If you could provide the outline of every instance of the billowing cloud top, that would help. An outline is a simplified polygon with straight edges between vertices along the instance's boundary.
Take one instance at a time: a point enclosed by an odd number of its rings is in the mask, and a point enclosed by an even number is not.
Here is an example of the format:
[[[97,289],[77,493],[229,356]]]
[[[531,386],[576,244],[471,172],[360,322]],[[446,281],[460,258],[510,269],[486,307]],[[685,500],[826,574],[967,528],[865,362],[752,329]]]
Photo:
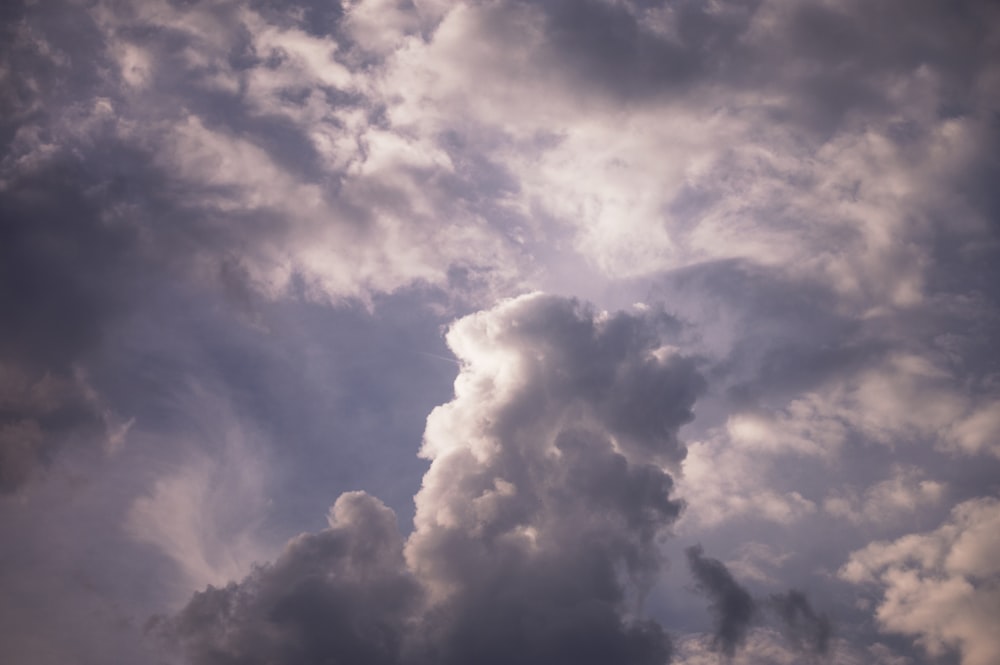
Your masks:
[[[990,0],[711,0],[344,0],[61,0],[17,1],[0,8],[0,553],[0,661],[18,663],[563,663],[839,663],[988,665],[998,660],[996,507],[1000,466],[999,197],[1000,9]]]
[[[660,625],[631,616],[629,599],[646,591],[662,560],[656,541],[679,514],[682,505],[672,496],[673,480],[657,460],[676,462],[684,456],[676,432],[687,420],[703,381],[690,360],[663,346],[661,335],[673,322],[660,315],[598,315],[575,301],[531,294],[457,321],[447,338],[461,365],[453,400],[435,410],[429,417],[423,452],[432,462],[416,500],[415,529],[404,544],[391,509],[362,491],[343,494],[331,509],[328,529],[291,540],[275,564],[256,569],[243,582],[200,592],[166,629],[181,641],[193,663],[435,662],[439,663],[664,662],[671,645]]]

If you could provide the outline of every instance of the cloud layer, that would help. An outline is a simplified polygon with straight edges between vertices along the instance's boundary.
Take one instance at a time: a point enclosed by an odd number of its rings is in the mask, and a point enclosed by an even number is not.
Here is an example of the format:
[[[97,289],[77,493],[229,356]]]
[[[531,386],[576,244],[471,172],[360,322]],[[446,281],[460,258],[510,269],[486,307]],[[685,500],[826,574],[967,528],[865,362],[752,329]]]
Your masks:
[[[251,0],[6,2],[0,13],[0,478],[0,640],[11,663],[193,662],[681,662],[992,663],[1000,656],[987,628],[996,610],[993,532],[1000,458],[999,198],[1000,14],[992,1],[654,0]]]

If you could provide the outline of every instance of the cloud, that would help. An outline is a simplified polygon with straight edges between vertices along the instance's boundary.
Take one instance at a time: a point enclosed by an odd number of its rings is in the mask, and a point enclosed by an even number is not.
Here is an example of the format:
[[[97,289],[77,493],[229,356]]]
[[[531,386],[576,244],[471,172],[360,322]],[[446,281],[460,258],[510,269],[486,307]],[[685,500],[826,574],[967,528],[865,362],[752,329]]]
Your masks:
[[[432,461],[416,499],[415,530],[404,543],[391,512],[375,499],[358,492],[343,495],[332,508],[330,529],[294,539],[274,564],[258,568],[242,582],[198,593],[183,611],[163,624],[197,664],[275,658],[292,663],[334,658],[371,658],[375,662],[590,662],[663,663],[670,656],[671,644],[661,626],[637,615],[642,598],[663,563],[657,543],[682,510],[666,468],[675,467],[686,453],[676,433],[688,420],[703,383],[692,362],[665,344],[677,324],[659,312],[602,314],[575,301],[537,294],[510,300],[456,322],[448,333],[448,343],[462,364],[452,401],[436,409],[428,419],[422,455]]]
[[[184,611],[217,619],[172,623],[193,660],[358,660],[428,662],[663,661],[671,650],[694,663],[712,656],[712,638],[667,639],[667,627],[706,628],[671,595],[661,539],[673,528],[744,565],[729,570],[772,589],[821,587],[854,645],[823,655],[824,615],[794,592],[755,601],[763,623],[743,630],[736,662],[814,660],[895,661],[889,645],[862,645],[878,619],[826,574],[877,530],[886,547],[934,524],[954,502],[992,495],[1000,452],[997,279],[998,9],[990,2],[776,0],[284,1],[69,0],[9,3],[0,10],[0,475],[5,543],[31,533],[5,581],[19,590],[1,610],[22,654],[121,662],[92,648],[113,630],[67,632],[38,618],[57,605],[67,624],[89,596],[72,586],[88,572],[119,573],[119,552],[131,552],[144,608],[163,612],[198,585],[214,584]],[[964,572],[973,594],[938,627],[906,607],[884,622],[976,657],[979,575]],[[874,563],[867,584],[897,593],[907,575],[934,600],[963,587],[960,575],[922,564]],[[350,494],[322,532],[308,519],[344,490],[376,493],[399,513],[406,538],[374,498]],[[427,418],[421,463],[404,453],[457,368],[456,395]],[[457,359],[433,376],[410,358],[448,355],[435,331],[458,317],[447,337]],[[52,580],[21,619],[12,619],[32,590],[21,569]],[[386,556],[365,573],[348,543],[367,541]],[[219,401],[175,399],[189,375]],[[276,544],[305,529],[284,555],[246,575],[251,560],[273,558]],[[334,645],[310,621],[324,615],[345,629]],[[598,303],[538,295],[508,299],[540,288]],[[133,603],[131,582],[108,586]],[[604,314],[640,300],[641,312]],[[380,579],[392,589],[366,600]],[[329,580],[314,571],[354,570]]]
[[[779,584],[774,577],[792,556],[790,552],[784,552],[764,543],[751,541],[741,544],[735,553],[738,558],[727,562],[727,568],[741,578],[771,585]]]
[[[752,447],[749,451],[720,431],[715,436],[691,443],[682,467],[683,472],[678,484],[689,506],[679,527],[688,532],[720,525],[739,517],[789,525],[817,512],[816,503],[805,497],[791,484],[777,475],[773,458],[764,457]]]
[[[757,605],[750,593],[737,583],[724,564],[715,559],[705,557],[701,546],[692,546],[685,550],[690,570],[697,583],[697,589],[708,598],[715,620],[714,647],[728,657],[732,657],[745,640],[751,624],[757,612]]]
[[[221,588],[210,587],[196,594],[182,611],[159,626],[163,633],[180,641],[192,665],[217,665],[234,662],[250,664],[280,662],[291,665],[329,661],[359,662],[379,664],[398,663],[403,629],[419,597],[419,589],[405,567],[400,536],[394,514],[384,504],[360,491],[342,495],[331,509],[328,529],[293,539],[274,563],[258,567],[239,584],[233,583]]]
[[[217,437],[220,450],[213,457],[198,451],[176,468],[158,478],[148,492],[134,499],[125,519],[124,529],[134,541],[151,546],[171,559],[182,575],[181,588],[202,588],[208,584],[221,585],[244,576],[255,561],[267,556],[268,550],[255,536],[267,512],[266,483],[262,456],[254,444],[255,437],[239,428],[233,415],[226,413],[226,408],[204,390],[198,390],[196,398],[214,406],[213,430],[204,435]],[[173,442],[179,448],[182,442]]]
[[[829,651],[831,638],[831,625],[827,615],[816,613],[804,593],[794,589],[784,593],[774,594],[768,597],[768,608],[776,614],[783,625],[786,635],[796,647],[806,652],[823,655]]]
[[[77,366],[68,376],[47,370],[42,374],[31,372],[16,364],[0,362],[0,494],[16,493],[40,470],[47,466],[60,447],[101,445],[107,453],[114,453],[122,446],[134,419],[125,420],[116,415],[89,382],[84,371]]]
[[[545,213],[556,227],[569,231],[575,249],[608,278],[649,274],[710,260],[741,259],[787,271],[795,280],[815,280],[831,286],[844,303],[862,310],[883,306],[913,306],[922,299],[930,259],[926,242],[936,223],[933,210],[950,209],[953,174],[986,159],[975,145],[986,127],[989,96],[972,87],[967,92],[976,112],[942,119],[939,114],[941,80],[951,54],[931,48],[921,69],[883,53],[882,39],[871,32],[866,7],[852,3],[836,10],[815,2],[799,10],[774,1],[751,8],[742,3],[652,8],[626,3],[588,2],[572,6],[555,1],[527,7],[520,3],[456,4],[427,41],[410,43],[386,69],[388,82],[399,97],[387,106],[387,118],[422,134],[452,131],[504,162],[520,186],[502,199],[505,207],[526,218]],[[858,50],[848,53],[814,50],[824,20],[836,21]],[[984,230],[984,219],[971,210],[954,232],[972,238]],[[900,36],[900,48],[920,49],[928,35],[919,30]],[[893,4],[880,19],[906,21],[910,10]],[[504,51],[508,34],[518,36],[518,58]],[[920,19],[932,21],[938,11],[923,5]],[[484,144],[476,140],[483,134],[501,137]],[[902,125],[914,130],[900,137]]]
[[[502,234],[496,233],[461,191],[465,177],[435,141],[387,126],[377,118],[384,103],[351,45],[350,32],[360,30],[366,6],[353,6],[342,34],[315,34],[289,22],[269,22],[262,13],[235,3],[215,3],[211,8],[158,2],[73,8],[87,38],[61,40],[60,28],[35,9],[28,10],[32,30],[17,53],[28,65],[11,70],[11,81],[34,95],[10,102],[25,119],[16,130],[0,172],[6,190],[17,191],[18,179],[70,154],[84,163],[101,159],[101,145],[131,151],[142,171],[113,174],[119,186],[104,203],[107,213],[116,213],[124,229],[145,235],[164,253],[186,258],[191,277],[209,280],[222,262],[237,257],[248,271],[254,289],[274,299],[299,290],[316,299],[368,298],[419,283],[445,287],[461,276],[465,297],[516,282],[517,251]],[[185,208],[185,216],[166,224],[161,195],[166,188],[171,204]],[[66,51],[63,65],[45,66],[45,57],[57,45]],[[64,81],[59,99],[48,99],[56,87],[35,80],[42,76]],[[155,171],[152,183],[139,175]],[[30,112],[43,105],[46,114]]]
[[[923,472],[915,468],[896,467],[891,476],[867,489],[862,496],[849,490],[836,492],[824,500],[823,507],[826,512],[858,524],[866,523],[889,524],[907,514],[938,504],[945,497],[946,487],[943,483],[925,478]]]
[[[744,515],[788,525],[820,510],[855,524],[892,526],[898,518],[940,505],[949,486],[911,463],[933,451],[949,458],[994,456],[996,391],[991,379],[983,381],[972,368],[956,367],[944,352],[938,336],[924,343],[920,338],[937,332],[936,327],[903,340],[880,329],[874,339],[856,342],[840,339],[831,345],[849,361],[839,367],[817,371],[790,368],[785,376],[775,375],[772,382],[762,378],[757,361],[740,358],[741,349],[734,350],[718,367],[721,380],[734,382],[732,403],[726,410],[725,424],[709,429],[691,443],[680,484],[691,508],[684,521],[692,526],[714,526]],[[781,470],[792,464],[801,474],[827,474],[857,452],[858,446],[884,446],[886,453],[863,452],[865,459],[885,458],[878,478],[856,469],[854,479],[846,478],[842,486],[819,494],[813,484],[786,477]],[[804,382],[809,389],[789,390],[784,381]],[[857,490],[857,478],[864,476],[869,489]],[[752,385],[741,381],[745,375],[756,376]],[[908,446],[912,452],[894,453],[898,446]]]
[[[988,231],[988,220],[952,194],[963,174],[978,168],[989,154],[980,138],[989,131],[989,66],[976,50],[993,48],[982,29],[993,16],[987,3],[968,3],[969,17],[923,2],[914,10],[896,1],[873,13],[863,4],[718,2],[711,5],[586,2],[409,3],[366,0],[331,9],[307,1],[286,7],[218,2],[209,7],[152,2],[77,8],[86,37],[70,40],[34,10],[18,51],[33,58],[24,80],[47,74],[76,84],[63,87],[71,110],[24,122],[21,142],[35,161],[89,133],[78,113],[100,106],[119,139],[148,151],[198,212],[199,223],[230,230],[251,215],[265,230],[251,242],[223,236],[223,246],[202,246],[203,255],[241,254],[260,288],[275,296],[304,278],[316,297],[363,297],[421,282],[449,287],[456,271],[474,278],[490,296],[542,281],[553,266],[533,265],[563,239],[604,278],[647,275],[707,261],[741,259],[830,287],[847,306],[857,311],[916,306],[926,297],[936,258],[929,246],[945,217],[950,235],[973,242]],[[35,98],[15,102],[23,110],[57,101],[43,98],[54,85],[34,84]],[[888,47],[876,28],[905,24]],[[964,37],[946,42],[927,24]],[[963,110],[945,114],[941,105],[950,98]],[[98,52],[101,65],[79,75]]]
[[[875,644],[868,649],[856,647],[839,639],[829,654],[821,656],[806,654],[792,644],[777,629],[757,628],[750,631],[743,647],[727,662],[733,665],[800,665],[804,662],[821,662],[830,665],[912,665],[913,661],[897,654],[884,644]],[[718,665],[720,656],[714,649],[711,635],[693,634],[678,640],[675,665]]]
[[[696,589],[708,599],[715,625],[710,645],[711,651],[720,652],[729,662],[754,662],[759,657],[761,643],[772,641],[770,628],[762,625],[767,621],[776,620],[778,628],[785,637],[787,647],[772,646],[785,655],[789,651],[808,658],[827,656],[831,649],[832,630],[830,621],[826,614],[816,612],[805,594],[795,589],[771,594],[764,598],[756,598],[734,578],[729,569],[723,562],[705,556],[702,546],[696,545],[685,549],[689,569],[696,581]],[[681,663],[694,655],[688,650],[694,645],[689,644],[682,650]],[[733,660],[739,651],[742,656]]]
[[[100,346],[109,326],[120,315],[142,279],[123,279],[136,266],[129,254],[137,241],[130,231],[105,223],[100,192],[88,191],[92,175],[78,172],[79,163],[58,160],[44,168],[8,180],[0,195],[0,310],[5,321],[0,341],[0,491],[10,492],[19,488],[63,446],[102,444],[111,450],[123,441],[129,418],[118,415],[88,376],[88,361]],[[70,216],[75,221],[67,227],[66,219]]]
[[[1000,655],[1000,643],[994,630],[995,618],[1000,610],[1000,569],[995,558],[1000,530],[1000,502],[993,498],[982,498],[963,502],[953,509],[948,520],[934,531],[911,534],[893,541],[878,541],[854,552],[840,571],[840,576],[848,582],[868,586],[880,593],[875,617],[883,630],[915,636],[931,656],[936,657],[956,649],[963,665],[984,665],[995,662]]]

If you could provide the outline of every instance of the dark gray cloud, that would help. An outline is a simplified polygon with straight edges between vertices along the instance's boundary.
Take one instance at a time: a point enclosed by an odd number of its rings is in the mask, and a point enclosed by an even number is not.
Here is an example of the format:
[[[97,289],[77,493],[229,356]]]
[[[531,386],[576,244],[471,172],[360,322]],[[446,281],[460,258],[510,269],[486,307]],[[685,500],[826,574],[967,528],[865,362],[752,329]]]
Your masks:
[[[680,92],[724,70],[736,40],[746,28],[754,2],[724,2],[726,11],[714,11],[703,3],[683,2],[642,7],[642,3],[609,3],[593,0],[578,2],[556,0],[539,4],[546,17],[546,35],[556,63],[566,65],[582,85],[598,85],[616,95],[641,98],[661,94],[665,91]],[[645,12],[659,10],[669,12],[674,34],[658,34],[643,22]]]
[[[816,612],[803,592],[794,589],[780,594],[773,594],[767,598],[767,607],[775,613],[783,625],[787,636],[796,646],[806,651],[821,655],[829,652],[831,637],[831,626],[829,618],[824,614]]]
[[[130,255],[138,245],[135,230],[104,223],[101,218],[106,202],[85,192],[99,183],[78,160],[66,160],[40,172],[9,182],[0,202],[0,303],[6,322],[0,340],[0,354],[34,367],[47,367],[59,373],[67,373],[76,359],[99,342],[105,323],[123,309],[133,284],[122,276],[136,274],[139,262]]]
[[[77,160],[66,160],[40,172],[7,182],[6,191],[0,192],[0,311],[5,321],[0,337],[0,429],[3,433],[0,448],[0,490],[14,491],[30,477],[34,468],[46,462],[60,445],[73,440],[81,443],[102,437],[107,421],[106,407],[86,378],[86,361],[100,345],[109,324],[122,313],[142,281],[138,259],[133,254],[137,244],[133,230],[104,223],[102,198],[86,192],[95,179]]]
[[[257,568],[242,582],[199,592],[178,615],[154,625],[155,630],[180,642],[191,664],[199,665],[287,663],[291,665],[322,662],[354,662],[384,665],[401,662],[405,624],[412,620],[420,595],[419,587],[407,571],[403,559],[402,541],[393,512],[371,496],[357,492],[341,496],[331,510],[328,530],[300,536],[289,543],[282,555],[274,562]]]
[[[689,568],[696,581],[696,588],[708,598],[715,621],[714,646],[725,655],[731,657],[745,640],[752,623],[755,619],[758,611],[757,604],[749,592],[737,583],[725,565],[720,560],[705,557],[700,544],[686,549]]]
[[[814,2],[798,3],[752,0],[728,0],[710,5],[698,2],[567,2],[557,0],[535,4],[545,17],[545,33],[549,57],[545,64],[565,71],[578,87],[592,87],[619,98],[647,100],[663,96],[696,96],[703,86],[725,85],[730,94],[775,92],[768,112],[774,122],[792,123],[823,141],[839,129],[851,113],[892,113],[896,103],[887,94],[890,81],[922,67],[942,79],[948,101],[939,112],[965,114],[976,106],[976,74],[989,66],[982,52],[995,52],[989,28],[998,18],[993,4],[979,0],[942,5],[933,1],[881,3],[877,8],[862,2],[828,3]],[[523,3],[511,2],[509,6],[516,11]]]
[[[685,549],[689,568],[696,581],[696,589],[708,599],[715,623],[712,645],[713,649],[732,659],[747,641],[751,631],[773,616],[792,650],[807,657],[822,657],[830,653],[832,637],[831,621],[826,614],[816,612],[805,594],[795,589],[773,594],[761,599],[755,597],[735,579],[727,566],[719,560],[705,556],[702,546],[696,545]]]

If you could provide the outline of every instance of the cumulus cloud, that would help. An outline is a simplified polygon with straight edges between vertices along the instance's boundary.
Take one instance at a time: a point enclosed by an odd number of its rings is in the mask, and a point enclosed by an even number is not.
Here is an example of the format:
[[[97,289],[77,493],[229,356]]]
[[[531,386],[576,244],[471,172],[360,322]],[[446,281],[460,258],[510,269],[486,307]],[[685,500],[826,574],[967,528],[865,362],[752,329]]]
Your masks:
[[[129,170],[108,174],[117,187],[104,213],[116,216],[124,229],[144,234],[157,244],[157,252],[187,258],[189,275],[208,280],[222,261],[235,256],[242,261],[256,290],[275,298],[298,288],[317,299],[365,298],[417,283],[445,286],[461,276],[466,296],[518,281],[511,269],[517,258],[502,233],[494,233],[460,188],[465,177],[447,153],[431,139],[396,130],[377,119],[384,102],[364,74],[369,66],[351,44],[372,9],[361,3],[351,9],[340,34],[314,34],[293,23],[271,22],[259,11],[234,3],[193,6],[159,3],[103,3],[71,9],[85,37],[64,42],[60,24],[33,7],[25,10],[32,19],[14,51],[26,64],[9,72],[11,88],[29,92],[8,100],[22,119],[0,168],[5,190],[17,192],[20,179],[59,160],[88,163],[106,149],[122,148],[144,171],[157,174],[152,182]],[[168,223],[157,189],[166,184],[172,203],[184,202],[185,216]],[[49,67],[42,56],[62,52],[63,58]],[[111,169],[121,165],[121,157],[111,160]]]
[[[241,582],[220,588],[210,587],[194,596],[184,609],[160,627],[168,636],[175,637],[185,649],[188,660],[195,665],[217,665],[223,663],[308,663],[331,661],[378,663],[399,663],[403,629],[419,597],[419,589],[405,567],[400,536],[394,514],[384,504],[360,491],[342,495],[330,510],[328,529],[293,539],[274,563],[259,567]]]
[[[201,592],[166,625],[195,663],[250,662],[306,662],[334,658],[369,658],[376,662],[592,662],[661,663],[668,659],[672,646],[661,626],[638,615],[641,598],[663,563],[658,544],[681,510],[669,472],[685,455],[677,430],[689,420],[703,381],[691,361],[666,344],[676,323],[661,313],[602,314],[576,301],[537,294],[514,299],[456,322],[447,339],[462,365],[452,401],[436,409],[428,419],[422,455],[432,461],[416,499],[415,530],[404,543],[390,510],[364,493],[343,494],[332,510],[329,530],[295,538],[273,565],[261,567],[240,583]]]
[[[919,353],[899,351],[899,339],[875,340],[865,343],[866,350],[841,349],[846,356],[855,356],[850,364],[797,379],[811,385],[808,391],[788,391],[779,387],[780,376],[772,387],[739,383],[743,368],[733,369],[734,392],[744,391],[751,396],[735,400],[724,425],[711,429],[692,443],[680,482],[692,508],[686,519],[705,525],[717,525],[744,514],[788,525],[822,509],[827,513],[859,525],[892,525],[895,519],[941,504],[947,493],[947,484],[905,461],[907,454],[887,464],[881,479],[869,479],[870,487],[861,490],[849,479],[840,487],[831,488],[824,497],[808,485],[783,477],[780,469],[791,464],[807,473],[829,470],[843,463],[846,453],[860,444],[882,446],[890,450],[905,445],[916,451],[933,450],[951,458],[995,456],[994,408],[995,392],[991,379],[979,380],[971,370],[955,368],[938,346],[930,345]]]
[[[899,35],[900,48],[928,49],[923,66],[914,69],[884,52],[863,6],[851,3],[834,10],[820,2],[797,10],[778,2],[653,7],[631,3],[488,3],[389,3],[364,0],[331,11],[319,25],[311,2],[283,14],[260,4],[99,3],[82,13],[90,38],[59,46],[84,49],[103,39],[102,61],[124,84],[69,88],[78,110],[103,99],[115,137],[149,153],[203,216],[226,228],[250,214],[267,230],[256,243],[204,249],[243,253],[259,287],[275,295],[302,276],[319,296],[363,296],[420,281],[446,286],[456,269],[496,291],[518,281],[515,274],[562,235],[605,276],[636,276],[716,259],[742,259],[830,285],[846,302],[866,310],[921,302],[929,260],[924,242],[936,223],[932,213],[954,203],[948,191],[955,174],[980,158],[977,138],[985,129],[979,108],[991,98],[975,81],[963,82],[969,112],[941,118],[938,112],[944,77],[975,48],[961,39],[955,53],[923,44],[930,36],[919,30]],[[84,130],[67,115],[25,124],[53,138],[27,151],[39,159]],[[824,20],[836,22],[855,47],[850,54],[817,49],[811,35]],[[54,30],[22,39],[39,54],[54,51]],[[984,229],[972,210],[953,231],[975,235]],[[921,4],[920,20],[948,22],[949,13]],[[910,12],[894,3],[884,11],[901,19]],[[621,103],[631,104],[626,123],[616,121]],[[865,112],[865,123],[852,119],[850,110]],[[839,67],[806,67],[825,60]],[[518,57],[506,46],[516,38]],[[778,57],[776,43],[792,52]]]
[[[5,4],[0,17],[0,492],[16,493],[79,450],[119,450],[139,429],[146,447],[106,473],[121,495],[88,515],[140,542],[149,570],[165,556],[195,585],[214,584],[168,624],[196,662],[318,659],[456,662],[584,660],[663,661],[671,642],[639,608],[660,606],[650,583],[664,567],[658,540],[671,527],[745,563],[740,575],[785,589],[794,568],[830,589],[825,560],[863,547],[871,530],[896,539],[905,521],[930,525],[954,501],[990,494],[1000,456],[997,278],[998,8],[990,2],[776,0],[652,1],[236,0],[68,0]],[[430,467],[415,498],[414,532],[403,538],[382,506],[366,495],[345,495],[326,529],[294,541],[277,561],[245,575],[250,559],[273,557],[257,540],[270,486],[287,524],[268,523],[278,542],[305,526],[300,495],[367,487],[405,467],[386,499],[405,524],[422,469],[394,461],[370,422],[392,421],[394,454],[413,441],[430,403],[385,386],[426,380],[393,362],[323,363],[327,350],[378,329],[377,337],[422,355],[426,335],[408,322],[419,309],[431,330],[461,316],[447,337],[460,366],[454,399],[430,414],[421,454]],[[829,658],[824,615],[793,592],[757,604],[777,627],[738,630],[736,660],[790,662],[793,650]],[[243,401],[219,436],[185,436],[198,405],[157,410],[178,376],[212,374],[219,393]],[[893,617],[886,622],[977,656],[975,629]],[[19,519],[39,524],[95,470],[64,472]],[[868,582],[896,589],[911,572],[928,590],[940,578],[958,587],[955,574],[885,562]],[[333,644],[309,620],[344,613],[353,602],[363,608]],[[891,662],[906,655],[874,644],[836,652],[844,662]],[[611,315],[569,300],[537,295],[503,300],[538,289],[580,297],[610,310],[641,300],[643,312]],[[681,661],[708,658],[713,639],[682,640]],[[260,459],[228,440],[260,428]],[[373,326],[353,327],[332,314],[366,308]],[[353,458],[367,456],[381,465],[347,484]],[[852,607],[852,637],[870,631],[873,618]],[[332,394],[352,407],[320,419],[321,404]],[[368,540],[385,558],[363,562],[351,547]],[[413,307],[394,318],[378,308],[404,299]],[[366,602],[369,577],[390,585]],[[250,327],[258,337],[250,352],[237,348]],[[742,545],[768,541],[755,560]],[[40,529],[39,544],[60,536]]]
[[[773,461],[752,450],[746,450],[726,436],[725,432],[716,432],[716,436],[689,444],[689,456],[684,461],[679,486],[690,508],[685,514],[681,527],[687,531],[696,530],[724,524],[738,517],[747,517],[772,523],[789,525],[817,512],[817,504],[778,476]]]
[[[819,2],[797,9],[772,1],[753,8],[740,3],[654,7],[589,1],[572,7],[556,1],[530,6],[514,3],[456,4],[427,42],[414,42],[387,69],[387,79],[401,98],[386,110],[391,121],[427,134],[449,127],[474,139],[486,129],[506,139],[481,146],[501,159],[520,184],[503,202],[524,217],[541,210],[568,231],[576,249],[609,277],[635,276],[714,259],[744,259],[826,283],[853,307],[912,306],[922,300],[928,260],[922,241],[935,224],[929,211],[950,206],[950,173],[982,158],[975,145],[988,120],[981,113],[991,98],[974,86],[967,92],[980,112],[942,119],[938,113],[939,87],[951,54],[932,51],[921,69],[884,57],[864,6],[852,3],[834,10]],[[836,21],[855,43],[855,53],[816,52],[811,34],[825,20]],[[518,35],[519,57],[500,57],[509,34]],[[962,232],[981,233],[984,220],[970,213]],[[901,35],[901,42],[919,48],[925,33]],[[886,13],[906,22],[910,10],[895,4]],[[923,5],[921,20],[931,20],[939,12]],[[630,104],[626,122],[617,121],[623,101]],[[837,58],[837,67],[807,65]],[[879,63],[861,67],[862,53]],[[895,173],[892,180],[877,177],[888,169]],[[492,85],[475,85],[486,74]],[[915,240],[904,248],[900,235]],[[538,135],[552,138],[539,146]]]
[[[840,576],[851,583],[865,585],[880,592],[876,616],[883,630],[915,636],[931,656],[939,656],[953,649],[958,651],[963,665],[986,665],[1000,659],[1000,644],[995,629],[995,619],[1000,609],[1000,572],[995,555],[1000,545],[1000,503],[992,497],[963,502],[954,508],[948,520],[934,531],[908,535],[893,541],[878,541],[854,552],[840,571]]]

